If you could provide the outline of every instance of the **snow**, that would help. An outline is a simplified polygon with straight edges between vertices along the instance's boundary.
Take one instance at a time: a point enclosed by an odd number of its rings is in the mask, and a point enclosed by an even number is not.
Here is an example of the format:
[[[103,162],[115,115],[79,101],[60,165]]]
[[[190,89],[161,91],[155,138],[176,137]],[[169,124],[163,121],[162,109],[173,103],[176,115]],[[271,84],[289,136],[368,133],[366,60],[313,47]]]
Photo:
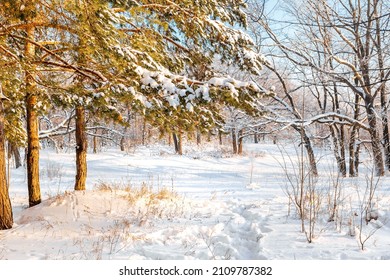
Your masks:
[[[130,153],[109,149],[97,154],[88,154],[88,170],[87,191],[73,192],[75,157],[73,152],[56,153],[48,148],[41,151],[41,184],[43,203],[27,209],[28,199],[25,168],[12,169],[10,193],[14,211],[14,228],[0,232],[0,259],[93,259],[142,260],[181,259],[185,260],[206,259],[258,260],[329,259],[390,259],[390,238],[388,221],[390,217],[390,177],[383,177],[377,191],[378,220],[370,222],[365,231],[379,228],[367,242],[364,250],[358,249],[357,230],[354,236],[349,235],[348,216],[343,216],[342,228],[336,229],[334,223],[320,219],[316,226],[316,238],[309,244],[304,233],[300,233],[300,223],[285,193],[287,184],[284,172],[279,166],[283,159],[278,146],[270,144],[246,144],[246,156],[232,156],[226,151],[229,147],[209,145],[198,147],[187,146],[184,156],[175,155],[172,147],[162,146],[138,147]],[[345,199],[344,209],[358,211],[354,198],[346,193],[355,193],[365,184],[363,175],[358,179],[346,178],[344,183]],[[317,149],[322,164],[320,186],[328,188],[330,180],[329,173],[333,167],[331,150]],[[294,150],[285,144],[285,150]]]

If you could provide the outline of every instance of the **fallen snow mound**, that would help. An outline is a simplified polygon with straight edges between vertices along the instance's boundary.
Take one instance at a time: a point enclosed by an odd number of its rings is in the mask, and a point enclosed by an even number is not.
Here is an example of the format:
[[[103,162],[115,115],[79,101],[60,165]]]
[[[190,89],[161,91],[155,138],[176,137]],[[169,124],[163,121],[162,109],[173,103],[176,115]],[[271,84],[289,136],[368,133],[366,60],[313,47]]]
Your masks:
[[[252,211],[257,205],[240,206],[211,200],[195,202],[175,195],[159,197],[155,194],[140,195],[136,197],[130,196],[131,191],[117,190],[70,192],[49,199],[34,207],[26,209],[22,212],[14,228],[6,233],[5,238],[17,235],[18,239],[11,242],[2,250],[7,253],[7,258],[17,258],[21,256],[21,250],[25,252],[24,258],[29,259],[255,259],[264,258],[260,253],[259,241],[262,236],[260,227],[256,220],[256,214]]]

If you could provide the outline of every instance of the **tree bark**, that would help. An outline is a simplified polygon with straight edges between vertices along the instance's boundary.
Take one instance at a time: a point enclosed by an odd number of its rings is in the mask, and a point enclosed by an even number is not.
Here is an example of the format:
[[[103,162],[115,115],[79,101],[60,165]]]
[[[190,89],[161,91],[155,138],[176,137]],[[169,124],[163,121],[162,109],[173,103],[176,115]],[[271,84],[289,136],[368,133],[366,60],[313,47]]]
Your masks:
[[[147,135],[146,126],[146,121],[144,118],[142,125],[142,145],[145,146],[146,142],[146,133]]]
[[[381,112],[382,130],[382,135],[384,150],[386,168],[390,171],[390,141],[389,126],[388,109],[386,89],[385,85],[386,81],[385,75],[384,58],[382,46],[381,23],[379,17],[375,18],[376,28],[376,43],[375,45],[377,49],[378,62],[380,79],[382,85],[380,88]],[[375,9],[374,13],[377,14],[378,4],[375,0],[374,10]]]
[[[172,133],[172,136],[174,144],[175,149],[175,153],[178,153],[179,151],[179,147],[178,138],[176,133]]]
[[[13,225],[13,217],[12,208],[7,185],[7,181],[5,157],[5,151],[4,120],[2,100],[0,100],[0,230],[10,229]]]
[[[372,98],[367,97],[365,101],[366,103],[366,108],[367,116],[369,127],[369,133],[370,135],[373,154],[373,158],[375,170],[377,176],[383,176],[385,172],[384,165],[383,154],[381,148],[380,137],[379,139],[378,129],[375,112],[373,105],[373,101]]]
[[[349,176],[351,177],[355,177],[358,175],[359,155],[359,145],[356,145],[358,138],[359,134],[359,130],[358,126],[354,125],[353,127],[352,125],[352,130],[350,135],[349,148]],[[356,93],[355,98],[354,119],[358,120],[360,113],[360,97]]]
[[[125,137],[124,134],[121,138],[120,143],[120,149],[123,153],[126,149],[125,148],[125,144],[126,140],[125,142]]]
[[[184,134],[180,131],[179,130],[178,134],[174,133],[172,134],[175,148],[175,152],[180,155],[184,154],[183,153],[182,144],[182,134]]]
[[[198,147],[201,143],[201,133],[198,129],[196,132],[196,140]]]
[[[232,128],[232,140],[233,154],[237,154],[238,153],[237,140],[236,129],[234,128]]]
[[[179,155],[183,155],[183,133],[180,129],[178,135],[178,153]]]
[[[87,139],[85,129],[86,126],[85,121],[85,108],[82,106],[78,106],[76,109],[76,167],[75,190],[86,190],[87,166]]]
[[[17,169],[22,166],[22,162],[20,154],[18,147],[11,142],[8,142],[8,157],[10,160],[13,156],[14,160],[16,170]]]
[[[301,138],[303,142],[302,144],[303,144],[306,150],[309,161],[310,169],[312,173],[314,176],[318,176],[317,162],[316,161],[314,151],[312,146],[311,141],[304,128],[299,126],[293,125],[295,126],[292,126],[295,130],[301,134]]]
[[[238,135],[238,146],[237,153],[240,155],[242,155],[243,151],[243,135],[244,129],[240,129],[242,130],[239,130]]]
[[[25,101],[26,105],[27,138],[28,142],[27,151],[27,175],[29,198],[29,206],[31,207],[41,203],[41,198],[39,174],[39,133],[37,113],[35,107],[37,106],[36,85],[33,75],[33,68],[26,71],[25,81],[26,79],[26,97]],[[25,56],[32,60],[35,55],[35,46],[30,42],[26,40],[25,51]],[[33,41],[35,38],[35,28],[32,26],[28,26],[26,30],[27,37]]]
[[[332,125],[328,128],[330,129],[333,145],[334,155],[335,156],[339,174],[343,177],[346,177],[347,171],[346,172],[346,167],[344,141],[342,137],[344,137],[344,134],[341,134],[338,130],[337,126],[336,125]]]
[[[96,135],[95,135],[93,137],[93,153],[96,154],[97,154],[97,150],[98,140]],[[97,133],[97,129],[96,128],[95,133],[96,134]]]

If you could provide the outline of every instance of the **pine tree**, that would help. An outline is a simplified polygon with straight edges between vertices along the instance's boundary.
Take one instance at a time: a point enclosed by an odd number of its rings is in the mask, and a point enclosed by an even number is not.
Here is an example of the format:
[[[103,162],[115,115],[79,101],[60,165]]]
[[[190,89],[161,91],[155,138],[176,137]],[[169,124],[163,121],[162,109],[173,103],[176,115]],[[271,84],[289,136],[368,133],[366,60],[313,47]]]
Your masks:
[[[211,72],[207,77],[189,77],[187,69],[209,64],[217,58],[227,65],[235,65],[243,70],[258,74],[264,61],[262,56],[253,51],[253,42],[241,29],[246,27],[246,18],[243,10],[245,1],[200,1],[196,0],[164,1],[87,1],[83,0],[49,1],[15,1],[5,0],[0,3],[2,19],[0,39],[4,39],[3,52],[7,52],[21,70],[19,74],[25,86],[17,98],[22,97],[27,114],[28,182],[31,206],[40,202],[39,173],[38,114],[51,106],[66,108],[77,108],[78,169],[83,176],[76,176],[75,189],[85,189],[86,166],[85,109],[103,120],[110,120],[123,123],[122,109],[131,106],[133,110],[143,113],[151,124],[175,131],[189,131],[198,128],[206,130],[222,120],[219,110],[225,104],[240,107],[251,113],[257,113],[254,103],[265,91],[253,83],[240,81]]]
[[[8,99],[3,95],[1,83],[0,84],[0,230],[8,229],[12,228],[13,224],[13,217],[11,204],[8,190],[6,173],[5,154],[5,144],[4,125],[4,121],[3,102]]]

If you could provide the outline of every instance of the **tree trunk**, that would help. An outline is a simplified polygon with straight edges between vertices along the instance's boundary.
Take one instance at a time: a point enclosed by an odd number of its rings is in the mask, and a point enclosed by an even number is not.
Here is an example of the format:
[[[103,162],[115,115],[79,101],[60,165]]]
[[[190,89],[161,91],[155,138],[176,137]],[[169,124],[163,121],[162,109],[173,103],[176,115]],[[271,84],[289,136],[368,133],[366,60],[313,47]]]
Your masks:
[[[356,177],[357,175],[357,171],[356,173],[358,163],[356,161],[356,155],[357,149],[356,145],[358,132],[358,128],[355,126],[353,126],[352,129],[350,137],[349,148],[349,176],[352,177]]]
[[[28,147],[27,148],[27,175],[29,198],[29,206],[31,207],[41,203],[41,197],[39,175],[39,134],[37,113],[35,107],[37,106],[36,85],[33,75],[33,69],[31,69],[26,71],[25,75],[26,85],[26,112],[27,134]],[[25,56],[32,60],[35,55],[35,46],[30,42],[26,40],[25,51]],[[27,37],[32,40],[35,40],[35,30],[33,26],[28,26],[26,30]]]
[[[334,155],[335,156],[339,174],[343,177],[346,177],[346,166],[345,155],[344,144],[341,137],[345,135],[339,133],[339,132],[336,125],[332,125],[328,128],[330,129],[333,145]]]
[[[146,142],[146,133],[147,135],[146,126],[146,121],[144,118],[142,125],[142,145],[145,146]]]
[[[98,143],[97,136],[95,135],[93,137],[93,153],[96,154],[97,152],[97,146],[98,145],[97,141]],[[97,130],[95,130],[95,134],[97,133]]]
[[[384,59],[382,45],[382,38],[381,25],[379,17],[376,17],[375,22],[376,20],[376,45],[377,51],[380,80],[382,85],[380,89],[381,111],[382,128],[382,132],[385,160],[386,168],[390,171],[390,142],[389,125],[387,97],[385,84],[386,82],[385,74]],[[374,5],[375,9],[375,14],[377,14],[377,9],[378,5]]]
[[[4,120],[2,100],[0,100],[0,230],[10,229],[13,225],[13,216],[11,203],[8,190],[7,184],[5,152],[4,128]]]
[[[349,149],[349,175],[350,177],[354,177],[358,176],[359,154],[359,145],[356,144],[358,140],[359,133],[359,129],[358,126],[354,125],[351,132],[350,136]],[[360,113],[360,97],[356,93],[355,97],[354,120],[358,120]]]
[[[126,151],[126,136],[128,128],[126,125],[123,130],[123,135],[121,136],[120,145],[120,149],[122,152]]]
[[[318,176],[317,162],[316,161],[314,151],[312,147],[311,141],[304,128],[297,126],[293,126],[293,128],[301,134],[301,136],[303,143],[302,143],[305,147],[309,161],[310,168],[311,172],[314,176]]]
[[[244,130],[242,128],[240,131],[239,129],[238,136],[238,148],[237,153],[240,155],[242,155],[243,151],[243,134]]]
[[[345,153],[345,139],[344,126],[342,125],[339,126],[335,124],[330,126],[332,138],[334,144],[335,154],[339,172],[343,177],[346,177],[347,171]],[[339,98],[340,92],[339,94],[338,88],[336,83],[333,83],[333,94],[332,98],[333,102],[333,109],[336,113],[341,114]],[[333,64],[331,59],[329,62],[332,70],[334,69]],[[343,120],[339,118],[339,122]]]
[[[197,130],[196,133],[196,140],[198,147],[201,143],[201,134],[199,130]]]
[[[223,140],[222,133],[219,129],[218,133],[219,139],[219,145],[223,146],[221,145],[223,145]]]
[[[233,150],[233,154],[237,154],[238,153],[237,140],[236,130],[234,127],[232,130],[232,142]]]
[[[175,149],[175,153],[178,153],[179,151],[179,147],[178,138],[176,134],[177,133],[172,133],[172,136],[174,144]]]
[[[172,134],[175,148],[175,152],[180,155],[184,154],[183,153],[182,144],[182,134],[181,129],[178,134],[174,133]]]
[[[76,167],[75,190],[86,190],[87,167],[87,163],[86,159],[87,155],[87,139],[85,130],[86,126],[85,121],[85,108],[82,106],[78,106],[76,109]]]
[[[369,133],[370,135],[373,154],[373,158],[375,170],[377,176],[383,176],[385,172],[384,165],[383,154],[381,148],[380,138],[379,137],[377,124],[376,117],[373,105],[373,101],[372,98],[368,98],[365,100],[366,104],[367,117],[369,126]]]
[[[390,141],[389,126],[389,122],[387,112],[387,99],[386,95],[385,90],[381,90],[381,117],[382,121],[383,139],[383,143],[385,154],[385,159],[386,167],[389,171],[390,169]]]
[[[124,134],[121,138],[120,143],[120,149],[123,153],[126,149],[125,148],[125,138]]]
[[[17,169],[22,166],[22,162],[20,154],[18,147],[13,144],[12,142],[8,142],[8,157],[9,161],[13,156],[14,160],[14,165],[16,169]]]
[[[183,133],[180,129],[179,131],[178,138],[178,153],[179,155],[183,155]]]

